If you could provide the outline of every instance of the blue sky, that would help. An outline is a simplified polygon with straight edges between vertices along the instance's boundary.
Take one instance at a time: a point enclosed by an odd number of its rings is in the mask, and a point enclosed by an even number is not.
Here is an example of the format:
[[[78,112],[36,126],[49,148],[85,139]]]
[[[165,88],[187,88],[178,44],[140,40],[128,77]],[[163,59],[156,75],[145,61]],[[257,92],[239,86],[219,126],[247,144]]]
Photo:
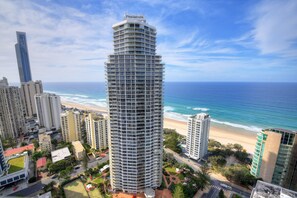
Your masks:
[[[32,75],[34,80],[53,81],[104,81],[104,63],[113,51],[112,40],[112,25],[123,19],[124,14],[143,14],[149,23],[157,28],[157,53],[163,56],[163,61],[166,65],[165,76],[165,81],[252,81],[269,82],[274,81],[297,82],[297,1],[293,0],[265,1],[227,1],[223,0],[209,1],[190,0],[186,1],[164,0],[146,0],[132,1],[128,0],[116,1],[85,0],[25,1],[3,0],[0,3],[0,76],[6,76],[11,83],[19,81],[14,45],[16,41],[15,31],[26,31],[29,49]]]

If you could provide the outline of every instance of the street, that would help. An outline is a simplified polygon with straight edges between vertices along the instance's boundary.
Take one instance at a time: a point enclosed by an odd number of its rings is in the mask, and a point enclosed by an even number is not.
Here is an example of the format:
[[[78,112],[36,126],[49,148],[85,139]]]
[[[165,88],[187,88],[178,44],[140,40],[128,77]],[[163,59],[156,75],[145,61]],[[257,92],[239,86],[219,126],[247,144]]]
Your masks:
[[[44,185],[44,184],[41,183],[41,181],[39,181],[34,184],[24,189],[14,193],[10,194],[9,196],[27,197],[41,190],[42,190],[42,189]]]
[[[183,157],[178,154],[167,148],[164,148],[165,153],[169,153],[173,154],[174,158],[180,163],[182,163],[186,164],[191,167],[194,171],[199,171],[201,170],[198,163],[186,157]],[[213,176],[211,176],[212,183],[211,184],[216,187],[212,187],[208,194],[207,193],[207,197],[216,197],[219,191],[218,189],[221,189],[220,183],[222,183],[222,182]],[[233,184],[231,192],[232,191],[242,196],[246,197],[250,197],[250,193],[244,191],[237,188],[236,188]]]

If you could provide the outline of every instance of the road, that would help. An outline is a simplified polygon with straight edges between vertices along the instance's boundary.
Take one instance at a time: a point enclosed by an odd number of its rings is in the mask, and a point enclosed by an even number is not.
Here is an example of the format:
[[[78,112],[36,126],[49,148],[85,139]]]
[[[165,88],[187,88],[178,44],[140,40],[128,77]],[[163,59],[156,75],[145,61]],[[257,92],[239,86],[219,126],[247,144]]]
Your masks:
[[[38,191],[42,190],[42,189],[44,185],[45,184],[43,184],[39,181],[33,185],[29,186],[29,187],[19,191],[15,193],[10,194],[9,196],[27,197],[33,194],[38,192]]]
[[[197,162],[186,157],[181,156],[178,154],[167,148],[163,148],[166,153],[170,153],[173,154],[174,158],[180,163],[182,163],[186,164],[191,167],[194,171],[198,171],[201,170],[199,166],[200,166]],[[210,196],[217,197],[214,195],[217,195],[219,191],[218,189],[221,189],[220,183],[222,183],[221,181],[216,178],[212,176],[211,175],[212,184],[213,186],[207,196],[208,197],[212,197]],[[250,193],[248,193],[238,188],[232,186],[232,191],[242,196],[246,197],[250,197]],[[210,193],[212,194],[209,194]]]

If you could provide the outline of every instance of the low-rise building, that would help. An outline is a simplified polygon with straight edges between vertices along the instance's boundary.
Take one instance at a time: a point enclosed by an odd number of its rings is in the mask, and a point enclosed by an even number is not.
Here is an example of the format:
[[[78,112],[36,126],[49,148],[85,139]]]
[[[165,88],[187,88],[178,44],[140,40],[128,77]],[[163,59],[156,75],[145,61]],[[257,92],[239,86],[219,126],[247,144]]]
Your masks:
[[[76,159],[78,160],[82,160],[85,154],[85,150],[80,141],[74,141],[73,143],[72,141],[73,148],[73,152],[75,156]]]
[[[62,148],[51,152],[52,160],[53,163],[57,162],[66,158],[70,156],[71,156],[71,154],[68,148],[69,147],[64,147],[66,148]]]
[[[39,136],[39,145],[41,150],[44,151],[50,151],[52,150],[51,137],[51,136],[44,132],[45,133],[41,133],[37,136]]]
[[[46,168],[46,157],[41,157],[43,158],[38,159],[36,163],[36,167],[38,170],[42,170]]]
[[[1,175],[0,176],[0,188],[1,188],[6,185],[14,183],[24,179],[27,179],[28,175],[29,164],[29,160],[27,152],[25,152],[21,154],[16,155],[18,156],[13,156],[6,158],[5,157],[6,163],[7,165],[5,169],[1,170],[3,171]]]
[[[296,198],[297,196],[297,192],[284,188],[281,187],[277,185],[272,184],[262,181],[258,180],[256,185],[251,194],[250,198]]]

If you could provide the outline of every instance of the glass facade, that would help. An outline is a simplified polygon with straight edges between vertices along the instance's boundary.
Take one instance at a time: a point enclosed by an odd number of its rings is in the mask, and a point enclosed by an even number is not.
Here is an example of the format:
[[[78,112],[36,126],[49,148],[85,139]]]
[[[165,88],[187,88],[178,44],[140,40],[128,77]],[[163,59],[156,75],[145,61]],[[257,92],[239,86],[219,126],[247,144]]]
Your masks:
[[[15,45],[17,61],[18,65],[20,80],[22,82],[27,82],[32,81],[30,65],[29,56],[26,39],[26,33],[22,32],[16,32],[17,38],[17,44]]]

